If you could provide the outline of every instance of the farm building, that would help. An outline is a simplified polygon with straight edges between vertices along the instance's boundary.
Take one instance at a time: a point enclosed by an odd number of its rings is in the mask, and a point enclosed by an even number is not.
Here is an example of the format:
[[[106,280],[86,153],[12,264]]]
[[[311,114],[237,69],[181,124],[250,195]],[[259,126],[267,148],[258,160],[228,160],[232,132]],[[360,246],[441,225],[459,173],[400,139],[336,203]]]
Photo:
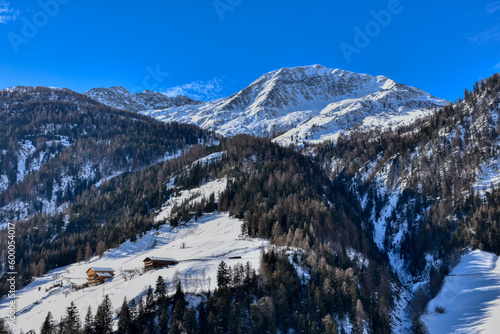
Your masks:
[[[111,279],[114,275],[115,270],[111,268],[95,267],[91,267],[86,272],[88,276],[87,280],[87,284],[91,285],[94,284],[100,284],[105,282]]]
[[[156,268],[167,267],[178,263],[178,261],[172,258],[160,257],[148,257],[143,260],[144,264],[144,268],[146,271],[149,270]]]

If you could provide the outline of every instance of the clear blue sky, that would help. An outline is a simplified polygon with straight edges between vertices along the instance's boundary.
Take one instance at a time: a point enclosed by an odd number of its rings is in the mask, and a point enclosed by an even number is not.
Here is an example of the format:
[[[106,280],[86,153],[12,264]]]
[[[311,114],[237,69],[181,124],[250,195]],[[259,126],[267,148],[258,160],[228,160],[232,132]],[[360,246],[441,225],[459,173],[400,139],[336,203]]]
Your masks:
[[[454,100],[463,94],[464,88],[471,88],[476,81],[500,70],[500,1],[430,0],[359,0],[349,1],[327,0],[149,0],[145,1],[115,0],[41,0],[42,4],[59,3],[59,9],[53,6],[43,9],[38,0],[0,0],[0,88],[21,85],[37,85],[65,87],[81,92],[96,87],[119,85],[134,91],[144,88],[174,93],[185,92],[207,99],[231,94],[244,87],[266,72],[283,67],[316,64],[376,75],[385,75],[399,82],[419,87],[437,96]],[[356,26],[365,34],[369,27],[369,43],[361,38],[355,44]],[[382,24],[376,22],[372,13],[389,9],[390,17],[382,15]],[[341,45],[356,48],[347,58],[342,50]]]

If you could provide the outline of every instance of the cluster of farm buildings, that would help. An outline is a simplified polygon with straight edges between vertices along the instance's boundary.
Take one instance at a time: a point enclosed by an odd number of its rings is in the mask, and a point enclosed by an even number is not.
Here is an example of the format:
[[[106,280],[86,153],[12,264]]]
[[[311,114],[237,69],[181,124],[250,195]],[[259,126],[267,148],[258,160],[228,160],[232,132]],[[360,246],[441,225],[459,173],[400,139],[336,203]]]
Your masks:
[[[99,267],[91,267],[86,271],[87,277],[87,285],[94,285],[101,284],[112,279],[115,274],[115,270],[113,268]],[[176,260],[171,258],[161,257],[148,257],[143,260],[144,264],[144,271],[153,270],[151,269],[166,267],[177,264],[179,262]]]

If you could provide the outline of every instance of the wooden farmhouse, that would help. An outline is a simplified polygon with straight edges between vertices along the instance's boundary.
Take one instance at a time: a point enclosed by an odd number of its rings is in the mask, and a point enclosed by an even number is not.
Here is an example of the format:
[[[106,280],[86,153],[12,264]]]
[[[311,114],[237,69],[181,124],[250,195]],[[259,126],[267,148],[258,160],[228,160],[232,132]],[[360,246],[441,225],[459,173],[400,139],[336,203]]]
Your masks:
[[[105,282],[111,279],[114,275],[115,270],[111,268],[95,267],[91,267],[86,272],[88,276],[87,280],[87,284],[90,285],[100,284]]]
[[[144,264],[144,269],[145,271],[150,270],[156,268],[167,267],[171,265],[174,265],[178,263],[178,261],[172,258],[160,257],[156,257],[150,256],[152,257],[148,257],[143,260]]]

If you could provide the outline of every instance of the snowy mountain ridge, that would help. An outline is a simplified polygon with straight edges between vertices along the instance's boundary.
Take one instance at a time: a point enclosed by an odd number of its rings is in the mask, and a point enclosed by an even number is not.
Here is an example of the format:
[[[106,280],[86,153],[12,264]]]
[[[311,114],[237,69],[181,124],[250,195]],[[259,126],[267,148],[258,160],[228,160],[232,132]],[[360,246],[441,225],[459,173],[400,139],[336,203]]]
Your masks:
[[[201,103],[200,101],[196,101],[186,96],[179,95],[175,97],[170,97],[164,94],[147,90],[133,94],[131,93],[123,87],[118,87],[114,86],[109,88],[98,88],[92,89],[84,93],[88,97],[103,104],[114,107],[114,108],[137,112],[150,109],[162,109],[187,105],[195,105]]]
[[[316,143],[332,139],[356,126],[375,127],[393,126],[409,122],[428,113],[432,109],[449,104],[447,100],[437,98],[417,88],[397,83],[384,76],[375,76],[328,68],[318,65],[278,69],[263,75],[247,87],[229,97],[195,105],[187,105],[157,110],[145,110],[140,112],[165,122],[176,121],[184,123],[192,123],[223,135],[250,134],[263,137],[283,134],[274,140],[285,146],[293,144]]]

